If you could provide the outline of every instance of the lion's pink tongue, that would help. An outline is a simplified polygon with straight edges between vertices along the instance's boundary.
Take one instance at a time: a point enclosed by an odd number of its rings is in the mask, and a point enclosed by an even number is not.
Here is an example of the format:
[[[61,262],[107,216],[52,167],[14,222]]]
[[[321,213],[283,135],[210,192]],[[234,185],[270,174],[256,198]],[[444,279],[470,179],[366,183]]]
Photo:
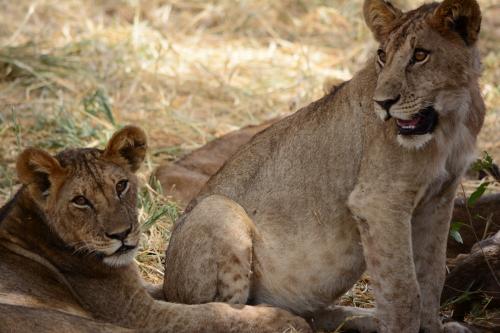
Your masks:
[[[407,120],[397,119],[397,122],[398,126],[405,128],[413,128],[417,126],[421,118],[417,117],[409,120]]]

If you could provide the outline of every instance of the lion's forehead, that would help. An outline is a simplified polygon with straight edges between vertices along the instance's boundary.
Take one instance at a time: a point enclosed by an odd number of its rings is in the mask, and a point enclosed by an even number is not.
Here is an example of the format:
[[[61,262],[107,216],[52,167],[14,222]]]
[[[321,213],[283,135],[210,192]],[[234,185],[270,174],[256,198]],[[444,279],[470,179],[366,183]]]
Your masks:
[[[56,155],[57,160],[58,160],[62,167],[70,170],[73,169],[83,169],[87,165],[99,164],[98,163],[102,154],[101,150],[90,148],[82,148],[80,149],[68,149],[63,151]]]
[[[430,29],[428,22],[430,16],[438,5],[434,3],[435,4],[427,4],[406,13],[393,23],[392,31],[386,45],[388,50],[394,52],[402,48],[408,40],[409,38],[414,39],[410,42],[414,44],[415,36],[427,29]]]
[[[58,160],[67,172],[66,184],[79,189],[87,189],[87,192],[94,192],[98,190],[104,193],[107,187],[114,187],[114,183],[119,179],[127,176],[125,171],[120,167],[112,163],[106,161],[102,159],[102,150],[91,148],[84,148],[82,149],[71,149],[63,151],[56,156]]]

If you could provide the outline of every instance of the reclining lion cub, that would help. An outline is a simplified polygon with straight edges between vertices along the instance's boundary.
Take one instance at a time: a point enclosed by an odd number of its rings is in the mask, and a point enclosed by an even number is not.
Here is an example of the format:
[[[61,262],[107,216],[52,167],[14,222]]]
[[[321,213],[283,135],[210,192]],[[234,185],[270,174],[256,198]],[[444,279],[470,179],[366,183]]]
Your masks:
[[[141,129],[134,127],[126,127],[114,135],[104,151],[97,149],[79,149],[63,151],[55,157],[36,149],[27,149],[18,157],[17,168],[19,179],[24,184],[11,201],[0,210],[0,332],[127,332],[131,329],[140,332],[170,332],[174,333],[211,332],[280,332],[293,326],[306,332],[310,329],[304,321],[281,310],[268,307],[232,306],[220,303],[193,306],[173,304],[153,300],[144,288],[133,260],[139,242],[140,228],[137,218],[137,181],[134,175],[144,158],[146,149],[146,137]]]
[[[476,137],[483,123],[484,107],[478,84],[480,70],[479,53],[476,45],[481,19],[479,5],[473,0],[447,0],[442,3],[427,4],[405,13],[383,0],[366,0],[364,4],[365,20],[380,45],[376,55],[348,82],[326,96],[263,131],[240,149],[210,180],[175,227],[167,253],[164,291],[167,299],[189,303],[220,301],[245,304],[266,303],[279,306],[305,316],[315,316],[317,325],[334,327],[350,314],[367,315],[368,311],[327,307],[350,288],[366,269],[372,278],[377,307],[373,317],[358,318],[346,325],[364,332],[458,332],[467,330],[457,323],[442,324],[438,316],[441,291],[445,275],[445,251],[453,200],[460,178],[474,156]]]

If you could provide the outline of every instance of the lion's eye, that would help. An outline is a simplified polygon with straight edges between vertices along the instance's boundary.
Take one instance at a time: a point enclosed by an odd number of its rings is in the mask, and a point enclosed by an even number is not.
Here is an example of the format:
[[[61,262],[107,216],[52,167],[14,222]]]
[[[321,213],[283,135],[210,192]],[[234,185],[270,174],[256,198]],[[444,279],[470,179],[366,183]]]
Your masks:
[[[380,48],[377,52],[378,56],[378,61],[381,66],[383,66],[385,64],[386,60],[386,53],[381,49]]]
[[[413,61],[416,62],[422,62],[427,59],[428,55],[429,55],[429,51],[422,49],[416,49],[413,56]]]
[[[118,195],[119,196],[123,195],[126,191],[127,190],[129,185],[128,180],[120,180],[116,185],[116,191]]]
[[[79,195],[79,196],[74,197],[72,201],[74,205],[80,208],[88,207],[90,206],[90,202],[83,196]]]

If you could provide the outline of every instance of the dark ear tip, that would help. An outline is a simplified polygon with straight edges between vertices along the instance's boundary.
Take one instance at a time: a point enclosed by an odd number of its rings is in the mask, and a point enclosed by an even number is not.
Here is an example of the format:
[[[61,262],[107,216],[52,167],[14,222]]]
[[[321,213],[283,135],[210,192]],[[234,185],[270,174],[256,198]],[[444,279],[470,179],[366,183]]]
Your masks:
[[[34,157],[38,155],[39,156],[47,155],[49,154],[40,149],[32,147],[28,147],[23,150],[18,156],[16,161],[16,165],[17,169],[24,167],[28,167],[28,165],[32,159]]]
[[[19,155],[16,162],[16,169],[19,180],[25,185],[31,183],[36,179],[36,175],[41,173],[54,174],[62,172],[63,170],[58,161],[47,152],[37,148],[30,147],[23,150]]]
[[[147,137],[145,131],[139,127],[131,125],[128,125],[113,134],[104,152],[104,158],[112,159],[117,163],[126,165],[130,170],[135,172],[139,167],[146,155],[147,147]]]
[[[447,33],[451,31],[459,35],[467,46],[473,45],[477,40],[481,24],[481,10],[479,4],[476,0],[444,0],[437,8],[430,22],[431,22],[432,27],[442,33]]]
[[[119,132],[123,131],[135,134],[144,135],[145,137],[145,133],[143,129],[137,126],[133,125],[126,125],[120,130],[119,131]]]
[[[43,151],[37,148],[31,147],[27,147],[18,155],[18,159],[26,158],[31,155],[34,154],[41,152]]]
[[[16,169],[18,176],[23,183],[22,178],[22,176],[27,170],[30,158],[31,155],[35,152],[35,148],[33,148],[29,147],[29,148],[24,149],[18,156],[16,160]]]
[[[132,125],[128,125],[119,130],[116,134],[115,132],[115,136],[124,135],[129,138],[133,140],[134,144],[134,146],[139,148],[145,146],[143,147],[147,146],[147,137],[145,131],[141,128],[137,126]]]
[[[363,6],[363,13],[364,19],[368,27],[372,32],[377,41],[381,42],[385,39],[392,28],[392,25],[395,20],[403,14],[402,11],[395,7],[391,2],[383,0],[365,0]]]

